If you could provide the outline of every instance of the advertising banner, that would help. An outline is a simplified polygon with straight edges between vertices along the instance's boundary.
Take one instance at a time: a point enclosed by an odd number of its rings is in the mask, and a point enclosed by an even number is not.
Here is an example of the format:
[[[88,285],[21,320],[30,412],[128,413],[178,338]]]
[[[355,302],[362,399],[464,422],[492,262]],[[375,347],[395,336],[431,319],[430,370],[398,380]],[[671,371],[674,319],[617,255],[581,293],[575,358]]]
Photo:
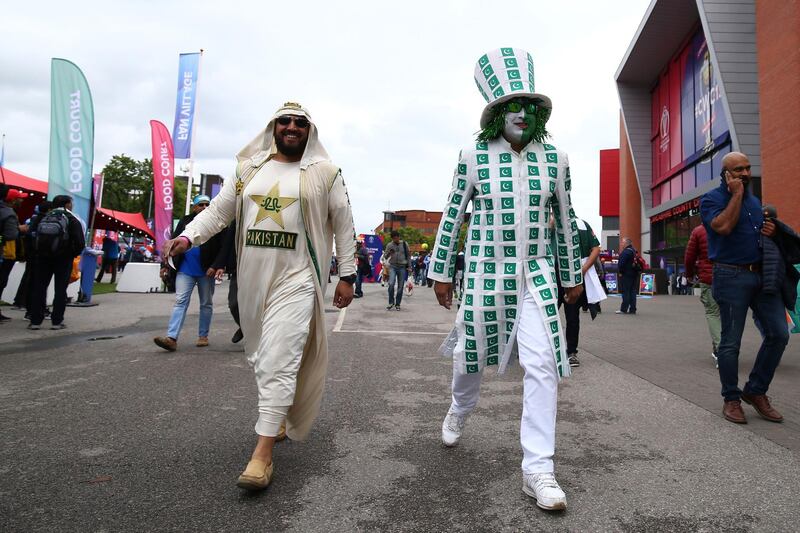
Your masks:
[[[606,272],[604,276],[608,293],[618,293],[618,276],[616,272]]]
[[[160,251],[166,241],[170,239],[172,230],[174,187],[174,158],[173,147],[168,130],[160,121],[151,120],[152,161],[154,184],[154,231],[156,239],[156,249]]]
[[[640,273],[639,288],[639,294],[647,294],[652,295],[655,291],[655,274],[649,273]]]
[[[180,159],[191,159],[191,143],[197,94],[197,83],[201,53],[180,54],[175,118],[173,130],[174,150],[174,157]]]
[[[48,195],[50,199],[58,195],[70,195],[73,199],[73,212],[81,221],[84,227],[87,227],[92,193],[92,175],[94,140],[94,116],[92,99],[88,84],[81,70],[71,62],[63,59],[53,58],[51,66],[51,123]]]
[[[372,279],[367,281],[378,282],[380,279],[381,266],[380,259],[383,253],[383,243],[381,239],[378,235],[364,235],[364,246],[371,258],[371,265],[373,274]]]

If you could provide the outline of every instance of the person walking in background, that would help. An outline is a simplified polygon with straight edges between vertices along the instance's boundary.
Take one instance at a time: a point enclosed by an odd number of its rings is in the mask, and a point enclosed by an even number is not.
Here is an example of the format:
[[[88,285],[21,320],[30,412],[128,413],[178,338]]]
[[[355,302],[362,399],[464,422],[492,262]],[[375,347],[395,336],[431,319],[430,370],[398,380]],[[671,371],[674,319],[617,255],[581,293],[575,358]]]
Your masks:
[[[354,297],[359,298],[363,297],[363,293],[362,289],[363,279],[371,277],[371,259],[367,250],[362,241],[357,241],[356,261],[357,263],[357,273]]]
[[[28,329],[39,330],[45,317],[47,290],[52,278],[55,291],[51,315],[52,329],[65,329],[64,316],[67,300],[67,291],[74,258],[81,254],[85,246],[84,230],[82,224],[71,211],[73,206],[72,197],[65,195],[58,195],[52,199],[52,209],[38,221],[36,232],[35,247],[36,253],[33,292],[31,299],[30,322]]]
[[[619,281],[621,286],[622,301],[620,309],[614,312],[617,314],[636,314],[637,310],[636,302],[637,294],[637,284],[641,269],[637,267],[636,260],[636,252],[630,238],[623,238],[621,241],[623,248],[619,255],[618,264]]]
[[[701,224],[693,229],[685,252],[684,262],[687,275],[692,277],[697,274],[699,287],[701,291],[700,300],[703,305],[707,325],[712,342],[712,357],[717,363],[717,351],[720,343],[721,327],[719,306],[712,296],[712,264],[708,257],[708,242],[705,227]]]
[[[208,347],[208,338],[213,312],[212,300],[215,286],[216,270],[212,265],[218,256],[227,231],[223,229],[201,246],[192,248],[186,253],[175,258],[176,282],[176,299],[168,325],[166,336],[154,337],[154,344],[168,351],[176,351],[180,332],[184,322],[194,288],[196,285],[200,301],[199,331],[196,347]],[[192,212],[180,220],[173,233],[173,239],[182,233],[189,223],[209,205],[211,199],[205,195],[196,195],[192,203]],[[162,256],[165,262],[161,269],[162,278],[168,274],[167,256]]]
[[[236,235],[236,227],[235,222],[231,222],[226,231],[223,242],[218,255],[211,266],[215,271],[215,280],[221,280],[224,273],[228,273],[229,279],[228,306],[229,310],[238,328],[231,338],[231,343],[239,343],[243,338],[243,333],[241,328],[238,301],[238,285],[236,251],[235,243]]]
[[[385,247],[384,256],[389,267],[388,300],[387,310],[393,309],[400,311],[401,305],[405,280],[410,270],[410,255],[409,248],[406,242],[400,239],[400,233],[396,230],[392,230],[391,235],[392,241]]]
[[[580,246],[581,262],[581,273],[583,277],[585,289],[575,303],[568,303],[565,298],[566,294],[565,289],[558,283],[558,302],[559,308],[563,303],[566,324],[565,333],[568,360],[571,368],[579,367],[578,348],[580,333],[580,310],[584,305],[592,312],[591,316],[593,320],[597,313],[596,302],[589,303],[589,281],[587,273],[595,268],[595,262],[599,256],[601,250],[600,243],[591,227],[584,219],[576,218]],[[554,218],[550,218],[551,236],[554,248],[558,245],[555,241],[556,235],[554,224]],[[592,294],[593,298],[600,298],[598,294]],[[600,289],[598,281],[596,289]]]
[[[35,244],[36,230],[39,220],[51,209],[51,201],[44,200],[34,208],[34,213],[26,223],[28,227],[28,231],[23,236],[23,243],[25,250],[26,263],[24,272],[19,284],[17,292],[14,299],[14,306],[18,309],[26,310],[25,319],[30,319],[31,297],[33,291],[34,271],[34,267],[36,256]],[[47,309],[45,315],[50,314]]]
[[[17,260],[17,240],[21,233],[27,232],[27,226],[20,225],[16,210],[22,199],[28,197],[27,193],[14,189],[10,189],[3,184],[0,188],[0,296],[5,289],[12,269]],[[0,313],[0,322],[4,322],[12,319]]]
[[[766,394],[789,339],[784,304],[780,292],[762,290],[763,238],[777,235],[776,223],[763,217],[761,202],[747,189],[751,179],[751,166],[746,154],[731,152],[723,156],[720,186],[703,195],[700,207],[702,220],[707,232],[708,256],[713,263],[712,278],[712,295],[720,307],[721,332],[717,355],[723,405],[723,416],[729,421],[742,424],[747,423],[741,404],[742,400],[753,406],[763,419],[773,422],[783,422],[783,416],[774,408]],[[742,334],[746,323],[748,309],[751,309],[761,328],[762,341],[749,377],[742,390],[738,386],[738,365]]]
[[[115,283],[116,279],[118,263],[120,252],[120,247],[116,240],[112,239],[107,235],[103,239],[102,244],[103,256],[100,270],[94,282],[100,283],[106,270],[110,268],[111,278],[110,283]]]

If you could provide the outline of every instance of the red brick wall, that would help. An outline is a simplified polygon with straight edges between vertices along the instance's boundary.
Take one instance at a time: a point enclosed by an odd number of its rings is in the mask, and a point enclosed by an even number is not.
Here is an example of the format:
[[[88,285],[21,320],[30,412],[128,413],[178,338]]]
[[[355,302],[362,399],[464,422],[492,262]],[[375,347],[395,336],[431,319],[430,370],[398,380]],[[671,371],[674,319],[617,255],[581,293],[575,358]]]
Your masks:
[[[430,212],[422,210],[407,210],[405,211],[394,211],[395,215],[401,216],[405,216],[405,222],[395,221],[393,224],[395,229],[404,226],[410,226],[420,230],[425,234],[435,234],[437,230],[442,216],[442,212]],[[375,232],[384,231],[389,225],[382,223],[375,228]]]
[[[764,202],[775,204],[781,219],[800,231],[800,184],[798,180],[798,155],[800,151],[800,62],[800,0],[756,0],[756,38],[758,59],[760,100],[760,125],[762,164],[762,190]]]
[[[641,197],[630,148],[621,113],[620,114],[620,139],[619,162],[619,186],[620,240],[627,237],[631,239],[635,248],[641,251]]]

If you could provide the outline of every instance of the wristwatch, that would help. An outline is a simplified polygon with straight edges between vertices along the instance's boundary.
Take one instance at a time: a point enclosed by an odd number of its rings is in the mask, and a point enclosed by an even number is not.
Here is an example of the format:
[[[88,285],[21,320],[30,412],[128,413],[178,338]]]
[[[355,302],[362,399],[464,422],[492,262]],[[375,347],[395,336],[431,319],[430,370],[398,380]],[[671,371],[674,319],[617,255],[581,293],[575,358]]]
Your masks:
[[[339,280],[342,281],[346,282],[350,284],[354,284],[356,281],[357,276],[354,274],[352,274],[348,276],[340,276]]]

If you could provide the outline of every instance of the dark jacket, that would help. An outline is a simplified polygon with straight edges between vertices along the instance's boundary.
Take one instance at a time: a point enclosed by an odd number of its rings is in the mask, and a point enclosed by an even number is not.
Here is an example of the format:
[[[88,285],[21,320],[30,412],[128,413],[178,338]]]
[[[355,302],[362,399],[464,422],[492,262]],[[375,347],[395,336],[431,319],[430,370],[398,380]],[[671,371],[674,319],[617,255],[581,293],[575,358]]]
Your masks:
[[[19,222],[16,213],[12,207],[4,202],[0,200],[0,244],[17,239],[19,235]]]
[[[236,234],[236,221],[234,220],[224,232],[224,238],[219,253],[212,264],[212,268],[217,269],[224,269],[229,274],[236,274],[237,263],[235,242]],[[201,251],[202,254],[202,246]]]
[[[794,268],[794,264],[800,263],[800,238],[791,227],[777,219],[773,219],[777,227],[776,235],[772,238],[764,237],[763,242],[762,275],[762,289],[764,293],[781,294],[785,307],[790,310],[794,311],[797,297],[797,286],[800,279],[800,273]]]
[[[700,282],[708,285],[712,285],[712,264],[708,257],[708,251],[707,234],[704,226],[701,224],[693,229],[685,253],[684,262],[686,269],[686,275],[691,279],[696,272]]]
[[[200,258],[201,268],[205,271],[212,267],[219,254],[223,244],[227,230],[227,228],[217,234],[208,241],[200,246]],[[196,215],[194,212],[181,219],[172,234],[173,239],[180,235],[184,230],[187,224],[193,220]],[[173,258],[176,270],[179,270],[184,258],[182,254]]]
[[[364,276],[368,276],[371,272],[371,266],[367,249],[362,245],[356,252],[357,268],[357,272]]]
[[[634,268],[633,261],[636,253],[632,245],[629,245],[620,252],[618,259],[618,271],[620,275],[627,277],[635,277],[639,274]]]
[[[67,256],[71,258],[81,255],[86,245],[83,226],[82,226],[80,221],[70,212],[63,208],[59,208],[48,211],[49,214],[62,209],[67,216],[68,222],[69,244],[69,248],[67,250],[60,258]]]

